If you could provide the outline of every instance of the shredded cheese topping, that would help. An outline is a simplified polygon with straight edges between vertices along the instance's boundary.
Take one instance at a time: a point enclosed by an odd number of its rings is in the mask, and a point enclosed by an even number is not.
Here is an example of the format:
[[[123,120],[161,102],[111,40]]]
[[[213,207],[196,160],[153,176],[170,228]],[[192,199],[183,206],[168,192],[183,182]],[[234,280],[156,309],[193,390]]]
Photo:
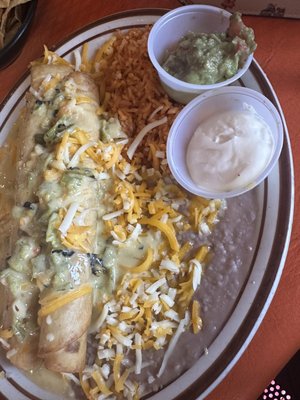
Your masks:
[[[136,149],[147,140],[147,133],[168,123],[168,116],[158,117],[164,108],[160,104],[148,118],[150,122],[143,127],[127,147],[129,140],[121,131],[117,139],[91,141],[89,133],[75,127],[70,127],[54,147],[53,155],[44,172],[44,179],[49,182],[59,182],[67,170],[80,169],[86,171],[92,183],[86,185],[80,195],[71,199],[63,199],[53,221],[54,231],[63,248],[92,255],[100,220],[103,237],[113,245],[118,253],[139,246],[143,252],[135,266],[128,266],[120,257],[122,273],[112,297],[103,299],[95,308],[95,317],[88,332],[94,335],[97,348],[97,356],[93,365],[87,366],[78,377],[65,373],[66,378],[79,384],[88,399],[117,398],[138,399],[142,393],[142,388],[135,380],[146,365],[144,355],[147,350],[165,350],[157,376],[161,377],[182,333],[191,326],[195,334],[202,329],[201,310],[199,302],[193,298],[200,285],[205,264],[208,258],[209,248],[206,244],[183,240],[188,231],[204,240],[218,220],[219,213],[225,206],[224,201],[203,199],[186,193],[169,178],[164,145],[148,142],[150,166]],[[51,314],[82,296],[92,295],[93,289],[92,284],[79,285],[63,294],[58,293],[41,299],[38,317],[52,321]],[[75,49],[75,70],[90,72],[99,78],[113,52],[116,38],[112,37],[97,52],[92,62],[88,57],[88,46],[84,45],[81,53]],[[102,103],[98,113],[101,119],[106,114],[110,93],[105,93],[105,85],[100,84]],[[44,63],[70,64],[45,48]],[[54,88],[60,78],[49,76],[43,82],[44,93]],[[100,205],[93,197],[93,186],[106,185]],[[8,345],[12,334],[10,330],[0,329],[0,342]],[[88,96],[80,96],[75,99],[77,105],[94,102]],[[31,89],[32,94],[39,99],[44,94]]]

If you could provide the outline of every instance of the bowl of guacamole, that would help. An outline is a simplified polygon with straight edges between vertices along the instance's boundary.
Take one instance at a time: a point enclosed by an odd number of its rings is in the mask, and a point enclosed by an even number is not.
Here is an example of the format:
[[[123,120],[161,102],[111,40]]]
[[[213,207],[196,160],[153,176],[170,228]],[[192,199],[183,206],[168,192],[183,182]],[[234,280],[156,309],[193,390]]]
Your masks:
[[[216,89],[231,84],[242,76],[250,66],[256,46],[254,33],[252,28],[245,26],[240,13],[231,14],[226,11],[216,7],[201,5],[193,5],[178,8],[167,13],[155,23],[150,33],[148,41],[148,51],[150,59],[157,71],[162,85],[168,94],[175,100],[181,103],[186,104],[195,97],[207,90]]]

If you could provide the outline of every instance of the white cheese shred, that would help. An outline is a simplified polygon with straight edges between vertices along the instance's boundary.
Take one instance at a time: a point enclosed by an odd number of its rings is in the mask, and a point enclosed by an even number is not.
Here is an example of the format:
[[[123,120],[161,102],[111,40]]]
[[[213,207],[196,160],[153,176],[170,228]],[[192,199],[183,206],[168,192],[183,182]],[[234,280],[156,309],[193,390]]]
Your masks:
[[[125,139],[115,142],[117,145],[126,145],[128,143],[129,139],[125,138],[127,139]]]
[[[47,74],[46,76],[41,83],[40,86],[44,87],[45,86],[51,81],[52,77],[52,76],[51,74]]]
[[[135,333],[135,337],[136,353],[136,359],[135,370],[135,374],[139,374],[141,373],[142,365],[142,349],[141,351],[142,340],[141,336],[139,333]]]
[[[173,307],[174,303],[175,303],[173,299],[171,299],[168,295],[164,294],[161,294],[160,296],[161,300],[163,300],[169,307]]]
[[[105,220],[110,220],[119,216],[123,214],[124,214],[124,210],[119,210],[117,211],[103,215],[102,219]]]
[[[95,145],[97,143],[93,142],[89,142],[83,145],[76,151],[68,165],[68,168],[72,168],[76,166],[78,164],[81,153],[82,154],[89,148]]]
[[[0,344],[2,344],[2,345],[5,350],[9,350],[10,348],[10,346],[8,342],[2,338],[0,336]]]
[[[137,223],[130,236],[130,239],[134,240],[138,240],[137,239],[141,233],[142,232],[142,228],[140,224],[138,223]]]
[[[166,278],[162,278],[155,282],[146,289],[146,293],[151,295],[152,294],[155,292],[157,292],[155,291],[166,283]]]
[[[17,350],[14,348],[12,349],[8,351],[7,350],[6,356],[9,360],[11,358],[17,354]]]
[[[80,381],[74,374],[70,373],[62,373],[63,376],[67,379],[74,382],[75,384],[79,386],[81,385],[80,382]]]
[[[81,55],[79,49],[75,49],[74,51],[75,65],[75,71],[80,71],[81,61]]]
[[[32,87],[30,87],[29,92],[35,97],[39,100],[41,101],[43,100],[42,97],[38,91],[37,91]]]
[[[153,129],[167,122],[167,117],[164,117],[161,119],[153,122],[146,125],[138,134],[129,147],[127,151],[128,158],[131,160],[137,148],[141,142],[148,132],[149,132]]]
[[[106,180],[110,178],[110,175],[109,174],[105,172],[102,172],[100,173],[95,177],[99,180]]]
[[[101,370],[101,372],[104,378],[107,379],[108,379],[109,374],[110,372],[110,368],[109,364],[102,364],[104,365],[100,368]]]
[[[165,152],[161,151],[156,151],[155,155],[156,155],[157,158],[164,159],[165,157]]]
[[[116,398],[114,395],[113,397],[106,394],[100,394],[97,398],[97,400],[115,400]]]
[[[75,202],[71,204],[62,222],[58,229],[64,235],[66,235],[68,230],[72,224],[72,222],[76,214],[79,204],[76,202]]]
[[[175,273],[179,273],[179,266],[174,262],[168,259],[165,259],[161,261],[159,268],[161,270],[168,270]]]
[[[179,323],[180,321],[180,320],[179,316],[177,312],[171,309],[165,312],[165,316]]]
[[[122,240],[114,231],[110,231],[111,236],[117,241],[122,243],[123,241],[124,243],[125,239]]]
[[[162,105],[160,106],[159,106],[153,111],[149,117],[149,120],[151,120],[157,113],[163,109],[163,105]]]
[[[132,340],[128,338],[127,337],[122,335],[123,334],[113,332],[112,334],[117,341],[118,341],[120,345],[121,344],[127,347],[131,347],[132,343]]]
[[[100,360],[103,359],[110,359],[114,357],[115,357],[115,350],[113,349],[105,349],[98,351],[97,355]]]
[[[138,181],[142,181],[143,177],[142,179],[141,175],[136,171],[135,170],[133,174],[134,176]]]
[[[124,173],[123,172],[119,170],[115,170],[115,174],[119,179],[123,181],[126,177]]]
[[[192,264],[194,264],[193,273],[193,286],[194,292],[200,284],[201,282],[202,267],[200,262],[196,259],[193,259],[189,262]]]
[[[171,339],[169,343],[169,345],[165,353],[160,369],[157,375],[157,377],[161,377],[165,370],[168,361],[175,348],[181,334],[184,332],[186,324],[186,316],[184,319],[180,320],[180,322],[175,333]]]
[[[174,288],[169,288],[168,291],[168,296],[174,300],[176,296],[177,290]]]

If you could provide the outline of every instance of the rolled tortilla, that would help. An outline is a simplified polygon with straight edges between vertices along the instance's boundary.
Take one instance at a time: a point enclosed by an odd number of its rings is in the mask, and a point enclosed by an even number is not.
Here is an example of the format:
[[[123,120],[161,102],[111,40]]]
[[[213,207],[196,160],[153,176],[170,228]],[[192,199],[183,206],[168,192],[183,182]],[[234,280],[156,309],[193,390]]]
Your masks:
[[[49,65],[39,64],[33,66],[31,70],[32,88],[28,95],[25,111],[22,116],[17,140],[19,145],[18,154],[19,161],[16,188],[16,205],[22,205],[26,202],[38,202],[37,191],[44,178],[44,163],[56,141],[55,134],[60,133],[54,129],[54,140],[46,142],[48,147],[42,155],[34,151],[36,134],[40,135],[44,138],[47,133],[64,118],[67,122],[67,126],[84,131],[90,140],[98,140],[99,136],[100,125],[97,113],[99,102],[98,88],[91,78],[86,74],[78,72],[73,72],[72,68],[64,65]],[[10,354],[10,359],[16,366],[26,369],[34,368],[36,360],[42,360],[48,369],[61,372],[79,372],[84,368],[86,356],[87,338],[87,331],[90,324],[92,312],[92,290],[63,304],[46,314],[41,313],[39,320],[40,330],[19,343],[17,351]],[[75,253],[67,267],[71,275],[72,267],[79,267],[79,282],[71,276],[69,281],[71,289],[67,286],[59,289],[55,284],[42,291],[41,302],[48,296],[58,298],[78,289],[83,285],[88,286],[90,279],[90,265],[85,254]],[[39,88],[49,81],[49,76],[55,77],[57,87],[51,88],[45,95]],[[16,335],[10,340],[13,347],[17,346],[18,336]],[[46,250],[46,258],[52,253],[50,245]],[[34,303],[38,305],[37,296],[32,296]],[[62,272],[58,269],[57,274]]]
[[[81,338],[72,343],[66,347],[56,352],[50,353],[44,356],[44,365],[50,370],[60,372],[68,372],[72,373],[76,372],[80,372],[84,369],[85,365],[87,344],[87,333],[84,333]]]
[[[41,325],[39,347],[39,357],[43,358],[46,367],[51,370],[61,372],[78,372],[82,371],[85,365],[86,358],[87,336],[87,331],[90,324],[92,309],[92,295],[88,294],[62,307],[48,316],[41,318]]]
[[[18,293],[13,294],[11,289],[9,283],[2,279],[0,285],[0,294],[1,302],[0,313],[1,311],[0,326],[3,329],[11,330],[15,334],[7,340],[9,346],[8,351],[8,357],[12,364],[19,368],[26,370],[32,370],[41,365],[41,361],[37,356],[38,338],[39,330],[34,328],[36,323],[37,313],[38,291],[36,287],[28,281],[25,276],[21,284],[27,284],[29,289],[30,290],[18,290]],[[26,315],[24,315],[24,326],[25,328],[22,334],[18,334],[15,326],[16,320],[16,316],[18,308],[18,304],[26,306]],[[20,308],[19,313],[23,312]]]
[[[99,140],[100,122],[97,112],[99,108],[99,89],[91,77],[85,73],[77,72],[72,72],[66,79],[64,85],[65,93],[70,96],[70,101],[63,104],[58,113],[58,117],[69,117],[75,127],[84,131],[88,134],[91,140]]]
[[[21,120],[17,138],[19,146],[18,160],[22,163],[27,162],[35,144],[34,138],[36,134],[44,133],[47,129],[52,124],[56,117],[50,114],[48,107],[35,107],[37,101],[41,101],[30,91],[26,95],[26,106],[23,114],[21,114]],[[31,67],[31,87],[35,94],[39,91],[42,83],[48,76],[60,76],[60,79],[57,83],[57,85],[68,75],[73,71],[71,67],[64,65],[38,64]],[[44,123],[46,119],[47,124]]]
[[[26,106],[18,122],[19,128],[17,138],[18,149],[17,154],[18,163],[17,167],[16,188],[16,204],[23,205],[26,201],[33,202],[35,201],[34,193],[39,184],[41,179],[36,168],[36,160],[32,159],[30,163],[30,157],[35,145],[35,136],[39,134],[44,134],[54,122],[56,118],[48,106],[44,105],[37,107],[37,102],[41,101],[31,92],[26,93]],[[72,72],[72,68],[65,65],[38,64],[31,67],[31,89],[34,93],[38,93],[42,82],[49,76],[60,76],[62,80]]]
[[[72,271],[72,265],[77,266],[76,280],[76,284],[73,289],[60,291],[48,289],[45,296],[42,296],[40,301],[42,305],[40,312],[40,334],[38,354],[44,361],[46,367],[51,370],[62,372],[80,372],[84,368],[86,359],[87,333],[90,324],[92,313],[92,290],[89,284],[91,273],[87,256],[75,253],[69,260],[67,269]],[[72,283],[73,272],[68,279]]]
[[[32,92],[27,94],[27,101],[26,110],[22,118],[18,135],[19,150],[18,154],[19,166],[18,164],[17,184],[16,203],[22,206],[26,201],[33,202],[35,199],[35,193],[37,188],[41,182],[42,176],[40,169],[44,167],[37,164],[37,157],[31,153],[35,145],[35,139],[36,135],[42,136],[50,132],[50,138],[48,142],[55,141],[55,126],[61,124],[62,121],[72,127],[82,130],[87,133],[90,139],[95,141],[99,139],[100,122],[97,113],[99,106],[99,91],[97,86],[89,75],[79,72],[72,72],[72,68],[64,65],[34,65],[31,70],[32,88]],[[56,86],[44,95],[41,92],[41,99],[37,98],[42,82],[48,79],[51,76],[58,78]],[[44,103],[37,106],[38,102]],[[57,88],[58,93],[54,92]],[[38,161],[41,162],[41,156]]]
[[[92,292],[76,299],[60,307],[53,312],[40,318],[40,334],[38,354],[44,361],[46,367],[51,370],[62,372],[79,372],[84,368],[86,355],[87,339],[87,331],[90,324],[92,312]],[[64,101],[62,101],[56,117],[58,122],[63,118],[70,123],[72,127],[83,131],[88,135],[91,140],[98,140],[100,125],[97,113],[99,105],[99,98],[98,89],[91,77],[86,74],[78,72],[72,72],[66,76],[62,85],[61,90],[64,95]],[[69,270],[72,270],[72,265],[76,266],[80,265],[80,286],[90,281],[90,266],[85,255],[76,254],[70,258]],[[51,294],[51,288],[47,291],[47,295]],[[72,280],[72,276],[70,276],[70,283]],[[74,289],[78,286],[76,282]]]

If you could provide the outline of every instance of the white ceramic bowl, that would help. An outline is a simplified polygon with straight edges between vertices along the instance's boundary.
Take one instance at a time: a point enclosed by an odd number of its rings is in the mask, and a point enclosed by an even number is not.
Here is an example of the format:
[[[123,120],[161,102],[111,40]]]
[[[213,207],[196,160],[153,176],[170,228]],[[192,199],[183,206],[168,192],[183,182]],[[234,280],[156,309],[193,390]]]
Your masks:
[[[167,158],[170,169],[173,175],[179,184],[191,193],[208,198],[227,198],[239,195],[253,188],[263,181],[269,174],[279,158],[283,143],[283,126],[280,115],[274,105],[265,96],[258,92],[248,88],[231,86],[212,91],[206,92],[193,100],[189,104],[184,107],[175,120],[170,130],[167,143]],[[209,189],[197,185],[192,179],[188,170],[186,158],[187,148],[190,141],[195,131],[200,124],[212,116],[228,111],[241,111],[245,109],[245,104],[251,106],[265,121],[270,126],[274,144],[271,158],[263,171],[251,183],[233,190],[225,192],[210,191]]]
[[[215,84],[207,85],[200,85],[188,83],[180,80],[174,77],[164,70],[161,65],[165,56],[167,50],[175,46],[183,36],[189,32],[204,33],[225,32],[229,24],[230,13],[222,9],[216,7],[204,5],[191,5],[174,9],[163,16],[155,23],[150,32],[148,42],[148,54],[153,65],[157,71],[162,85],[170,97],[183,104],[187,104],[191,100],[200,94],[207,90],[216,89],[229,85],[239,79],[248,70],[253,58],[253,54],[249,55],[243,67],[231,78]]]

